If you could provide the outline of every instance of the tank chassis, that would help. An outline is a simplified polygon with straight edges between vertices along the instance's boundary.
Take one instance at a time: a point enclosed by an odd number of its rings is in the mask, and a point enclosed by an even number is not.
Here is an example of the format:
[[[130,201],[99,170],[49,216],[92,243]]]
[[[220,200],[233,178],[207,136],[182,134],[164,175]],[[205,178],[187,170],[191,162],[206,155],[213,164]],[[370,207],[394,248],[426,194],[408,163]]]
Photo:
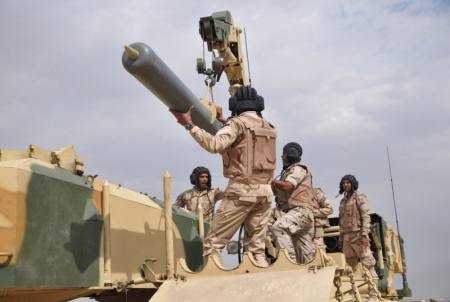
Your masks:
[[[235,268],[226,270],[215,256],[210,256],[205,266],[202,257],[202,239],[210,225],[194,213],[171,206],[170,174],[164,174],[165,192],[163,201],[99,179],[96,175],[84,175],[84,161],[77,156],[72,146],[50,152],[33,144],[26,150],[16,151],[0,149],[0,258],[0,299],[5,302],[28,301],[65,301],[79,297],[91,297],[99,301],[114,301],[125,299],[125,293],[131,301],[198,301],[247,301],[252,298],[261,301],[345,301],[349,300],[364,301],[367,295],[368,286],[374,286],[369,274],[359,265],[354,273],[346,264],[344,255],[336,250],[336,242],[339,235],[338,218],[331,218],[332,227],[325,232],[326,253],[320,249],[310,263],[300,264],[292,262],[284,250],[275,253],[269,237],[266,241],[267,250],[274,258],[274,263],[266,269],[256,266],[251,254],[244,253],[242,262]],[[150,48],[141,42],[126,47],[122,59],[125,68],[171,109],[185,111],[193,104],[193,122],[211,133],[216,133],[221,125],[215,119],[212,104],[200,102]],[[222,70],[226,73],[232,95],[234,87],[247,84],[240,46],[240,29],[235,27],[230,12],[220,12],[200,19],[200,35],[208,45],[208,50],[218,50],[220,60],[213,59],[213,67],[209,72],[200,59],[197,65],[198,72],[208,74],[210,87],[213,78],[218,82]],[[394,274],[407,272],[402,239],[379,215],[372,214],[371,247],[377,261],[376,267],[380,280],[378,287],[380,299],[395,300],[412,295],[406,283],[401,291],[391,288]]]

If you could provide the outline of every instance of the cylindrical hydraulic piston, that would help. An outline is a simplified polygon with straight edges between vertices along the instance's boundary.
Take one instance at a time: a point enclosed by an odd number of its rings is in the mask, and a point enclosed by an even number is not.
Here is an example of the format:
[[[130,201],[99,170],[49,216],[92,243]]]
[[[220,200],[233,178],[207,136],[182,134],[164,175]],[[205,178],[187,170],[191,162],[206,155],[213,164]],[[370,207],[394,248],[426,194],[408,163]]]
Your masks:
[[[220,129],[221,123],[216,119],[211,125],[212,113],[204,106],[194,94],[171,70],[156,54],[148,45],[139,42],[131,44],[123,53],[122,60],[124,68],[138,80],[168,107],[176,111],[185,112],[193,105],[192,118],[194,124],[214,135]]]

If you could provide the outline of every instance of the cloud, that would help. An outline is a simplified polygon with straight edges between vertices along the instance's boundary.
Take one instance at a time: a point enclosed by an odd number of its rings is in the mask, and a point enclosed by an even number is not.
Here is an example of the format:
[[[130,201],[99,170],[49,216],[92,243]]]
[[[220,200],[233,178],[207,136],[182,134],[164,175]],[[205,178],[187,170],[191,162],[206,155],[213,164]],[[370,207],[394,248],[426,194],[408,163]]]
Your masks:
[[[315,185],[323,188],[336,210],[339,199],[334,199],[340,178],[347,173],[355,174],[371,200],[372,210],[379,213],[393,225],[395,221],[386,149],[389,145],[400,225],[406,244],[410,286],[417,297],[431,297],[430,287],[440,283],[438,274],[428,274],[427,283],[422,280],[423,272],[443,261],[440,251],[450,249],[449,243],[430,235],[450,228],[445,215],[449,210],[448,172],[450,168],[450,129],[448,121],[450,114],[450,27],[448,1],[345,1],[307,2],[285,1],[282,6],[273,1],[251,2],[228,1],[227,5],[237,26],[246,28],[252,83],[265,100],[264,117],[274,124],[278,132],[277,150],[290,141],[298,141],[304,149],[303,162],[311,168]],[[220,156],[207,154],[174,119],[163,104],[122,68],[121,59],[124,45],[139,41],[149,44],[161,58],[198,97],[205,95],[204,76],[197,75],[194,61],[204,53],[197,26],[198,18],[227,8],[221,3],[158,1],[130,1],[125,4],[118,1],[29,3],[16,1],[0,4],[0,33],[2,40],[0,51],[0,103],[3,115],[0,119],[1,148],[21,150],[31,143],[53,150],[74,143],[79,156],[85,159],[87,172],[134,190],[158,197],[162,196],[162,176],[167,169],[172,175],[174,197],[189,187],[188,177],[194,167],[202,165],[211,169],[215,186],[226,187]],[[227,108],[228,95],[226,81],[222,80],[214,89],[215,101]],[[440,242],[439,249],[429,249],[424,256],[424,246],[433,246],[434,242]]]

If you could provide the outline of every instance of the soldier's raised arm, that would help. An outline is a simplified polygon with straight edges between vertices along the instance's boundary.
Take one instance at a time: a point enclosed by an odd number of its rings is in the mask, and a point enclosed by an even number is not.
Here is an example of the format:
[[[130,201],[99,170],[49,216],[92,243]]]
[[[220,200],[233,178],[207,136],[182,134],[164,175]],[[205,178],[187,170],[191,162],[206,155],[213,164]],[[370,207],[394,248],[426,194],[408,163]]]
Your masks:
[[[193,124],[191,114],[193,107],[192,105],[186,113],[182,113],[171,109],[169,110],[177,119],[178,123],[184,126],[188,131],[189,129],[191,135],[200,145],[203,148],[207,151],[213,154],[220,153],[230,146],[236,139],[239,136],[243,133],[243,128],[237,121],[232,119],[228,120],[225,124],[214,136],[204,130]]]

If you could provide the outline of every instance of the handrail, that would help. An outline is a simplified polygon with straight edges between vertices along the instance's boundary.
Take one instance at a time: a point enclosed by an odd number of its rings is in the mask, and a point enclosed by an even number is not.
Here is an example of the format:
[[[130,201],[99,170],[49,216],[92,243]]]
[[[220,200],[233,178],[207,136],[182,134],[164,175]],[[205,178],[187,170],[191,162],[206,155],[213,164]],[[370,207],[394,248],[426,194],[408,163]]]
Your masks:
[[[13,254],[12,252],[0,252],[0,256],[5,256],[9,258],[10,258],[14,255]]]

